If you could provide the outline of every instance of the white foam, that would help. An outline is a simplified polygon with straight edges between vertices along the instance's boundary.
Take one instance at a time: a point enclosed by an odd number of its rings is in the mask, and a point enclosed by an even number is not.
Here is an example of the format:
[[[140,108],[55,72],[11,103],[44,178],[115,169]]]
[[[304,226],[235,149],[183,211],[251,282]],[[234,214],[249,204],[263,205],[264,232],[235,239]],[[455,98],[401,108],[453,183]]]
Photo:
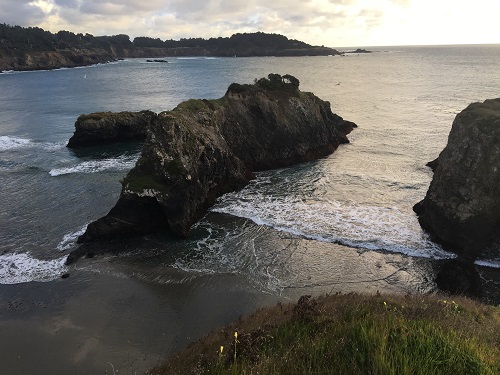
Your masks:
[[[87,224],[78,230],[67,234],[63,236],[63,238],[59,243],[56,248],[60,251],[64,251],[70,249],[76,245],[76,241],[78,237],[84,234],[87,228]]]
[[[38,145],[45,150],[50,151],[58,150],[66,147],[67,142],[65,141],[61,142],[42,142],[38,144],[35,144],[35,146],[39,146]]]
[[[36,282],[47,282],[58,278],[68,270],[65,264],[67,256],[51,260],[41,260],[33,258],[29,253],[16,253],[12,254],[0,255],[0,284],[15,284],[35,281]]]
[[[21,138],[9,136],[0,136],[0,151],[4,151],[14,149],[18,149],[20,148],[31,147],[33,144],[32,140]]]
[[[10,136],[0,136],[0,151],[5,151],[15,149],[31,148],[38,147],[50,151],[60,149],[66,146],[66,142],[36,142],[32,140],[18,137]]]
[[[251,220],[257,224],[271,227],[277,230],[289,233],[306,238],[326,242],[339,243],[347,246],[372,250],[382,250],[407,254],[413,256],[435,258],[451,258],[455,256],[445,251],[438,245],[430,241],[420,228],[414,216],[395,208],[372,206],[365,206],[354,203],[319,200],[306,200],[301,197],[287,196],[273,196],[253,192],[249,194],[244,191],[229,194],[223,197],[217,205],[213,207],[212,211],[233,215]]]
[[[475,263],[477,265],[485,267],[494,268],[500,268],[500,261],[499,259],[495,259],[493,260],[476,260]]]
[[[74,173],[92,173],[101,172],[107,170],[116,170],[118,171],[131,169],[135,164],[138,159],[138,155],[128,156],[123,155],[116,158],[108,158],[99,160],[95,160],[85,161],[78,164],[69,167],[55,168],[50,170],[49,173],[52,176],[57,176]]]

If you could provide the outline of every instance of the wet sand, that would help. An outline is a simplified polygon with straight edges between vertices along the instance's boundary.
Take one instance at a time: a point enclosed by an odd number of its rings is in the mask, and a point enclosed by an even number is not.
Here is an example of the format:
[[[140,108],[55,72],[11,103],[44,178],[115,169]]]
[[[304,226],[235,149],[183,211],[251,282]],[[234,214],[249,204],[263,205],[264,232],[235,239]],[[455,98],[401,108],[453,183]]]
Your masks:
[[[296,301],[301,295],[312,294],[360,292],[373,293],[425,293],[434,289],[432,261],[395,254],[386,254],[370,251],[360,251],[336,245],[291,238],[288,245],[296,247],[287,263],[291,277],[278,294],[257,288],[248,276],[233,274],[202,274],[192,275],[173,269],[166,271],[171,273],[170,277],[163,277],[159,283],[157,277],[147,277],[147,265],[131,264],[132,258],[112,257],[101,259],[81,259],[70,271],[70,277],[45,283],[29,283],[0,286],[0,361],[3,373],[14,374],[46,373],[55,374],[113,374],[113,368],[116,373],[134,374],[143,372],[203,335],[261,307],[273,305],[279,301]]]
[[[228,323],[264,304],[274,302],[272,297],[258,294],[240,287],[244,282],[233,276],[207,276],[183,285],[148,285],[130,278],[118,278],[111,275],[73,271],[70,278],[44,283],[30,283],[0,287],[0,329],[2,338],[0,344],[0,363],[5,373],[14,374],[46,373],[55,374],[96,374],[113,373],[112,368],[123,373],[141,373],[188,343],[215,328]]]

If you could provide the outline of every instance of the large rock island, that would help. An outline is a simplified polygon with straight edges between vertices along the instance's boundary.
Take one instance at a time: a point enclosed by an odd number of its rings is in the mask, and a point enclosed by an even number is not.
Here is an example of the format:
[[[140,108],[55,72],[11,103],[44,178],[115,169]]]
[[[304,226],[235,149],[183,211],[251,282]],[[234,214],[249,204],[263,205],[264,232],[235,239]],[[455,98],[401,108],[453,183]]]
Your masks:
[[[136,165],[123,180],[121,195],[116,205],[107,215],[88,225],[86,232],[79,239],[80,243],[117,239],[160,231],[169,231],[180,237],[188,236],[190,228],[221,195],[244,187],[254,176],[252,172],[262,170],[282,167],[323,157],[331,153],[341,144],[348,142],[347,135],[356,125],[331,112],[330,102],[321,100],[313,94],[299,91],[299,80],[289,75],[270,74],[268,78],[263,78],[250,85],[231,84],[224,97],[216,100],[190,100],[182,103],[171,111],[162,112],[148,126],[148,133],[141,156]],[[68,257],[69,264],[88,251],[84,244]]]
[[[456,116],[449,137],[447,145],[433,165],[435,172],[426,197],[414,207],[422,227],[431,234],[434,240],[441,243],[448,249],[458,254],[466,261],[475,260],[485,248],[498,253],[498,245],[500,236],[500,98],[486,101],[482,103],[473,103]]]

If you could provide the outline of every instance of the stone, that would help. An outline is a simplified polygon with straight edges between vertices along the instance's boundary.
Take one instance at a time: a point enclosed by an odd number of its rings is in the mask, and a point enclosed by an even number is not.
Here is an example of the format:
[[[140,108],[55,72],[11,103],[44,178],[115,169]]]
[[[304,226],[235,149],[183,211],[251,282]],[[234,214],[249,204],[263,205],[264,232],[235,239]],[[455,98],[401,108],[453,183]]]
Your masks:
[[[117,113],[107,112],[98,112],[86,115],[80,115],[75,123],[75,131],[68,143],[67,147],[74,148],[100,145],[126,141],[142,140],[146,139],[148,130],[155,121],[157,116],[154,112],[146,110],[139,112],[121,112]]]
[[[431,164],[436,170],[425,198],[414,207],[422,228],[431,234],[432,239],[442,244],[445,248],[458,254],[465,259],[474,260],[481,254],[486,247],[490,248],[498,241],[500,220],[500,98],[471,104],[456,116],[449,136],[448,143],[435,162]],[[499,253],[498,246],[494,252]]]
[[[125,238],[164,230],[183,238],[188,236],[191,226],[202,217],[221,195],[243,188],[254,176],[253,171],[283,167],[327,156],[341,144],[348,142],[347,135],[356,125],[332,113],[329,102],[323,101],[311,93],[302,92],[298,89],[299,81],[291,76],[269,75],[270,79],[264,78],[251,85],[232,84],[224,96],[216,100],[189,100],[180,104],[174,110],[160,113],[148,128],[148,134],[140,157],[135,166],[122,181],[122,192],[117,204],[107,215],[90,224],[78,241],[84,243]],[[68,258],[73,262],[77,255]],[[77,251],[79,257],[83,251]]]

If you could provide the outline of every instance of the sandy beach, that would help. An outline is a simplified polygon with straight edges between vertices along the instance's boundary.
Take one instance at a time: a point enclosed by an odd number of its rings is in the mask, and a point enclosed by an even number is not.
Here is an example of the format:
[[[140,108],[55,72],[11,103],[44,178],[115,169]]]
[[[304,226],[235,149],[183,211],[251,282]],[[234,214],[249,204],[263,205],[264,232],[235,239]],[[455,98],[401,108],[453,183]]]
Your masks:
[[[12,375],[33,373],[72,374],[121,373],[132,374],[141,373],[203,335],[254,311],[260,307],[274,305],[279,301],[294,302],[303,294],[313,294],[361,292],[372,293],[417,293],[431,291],[434,287],[432,281],[432,260],[346,248],[338,245],[298,239],[289,239],[289,246],[296,246],[289,263],[295,280],[293,286],[285,287],[278,294],[252,287],[252,281],[237,274],[202,274],[194,276],[172,268],[160,283],[148,280],[147,267],[132,256],[124,256],[88,259],[82,259],[71,269],[69,278],[43,283],[26,283],[14,285],[3,285],[0,289],[0,327],[2,338],[0,345],[0,362],[4,371]],[[314,258],[307,258],[311,252],[317,253]],[[344,255],[334,262],[340,251]]]

